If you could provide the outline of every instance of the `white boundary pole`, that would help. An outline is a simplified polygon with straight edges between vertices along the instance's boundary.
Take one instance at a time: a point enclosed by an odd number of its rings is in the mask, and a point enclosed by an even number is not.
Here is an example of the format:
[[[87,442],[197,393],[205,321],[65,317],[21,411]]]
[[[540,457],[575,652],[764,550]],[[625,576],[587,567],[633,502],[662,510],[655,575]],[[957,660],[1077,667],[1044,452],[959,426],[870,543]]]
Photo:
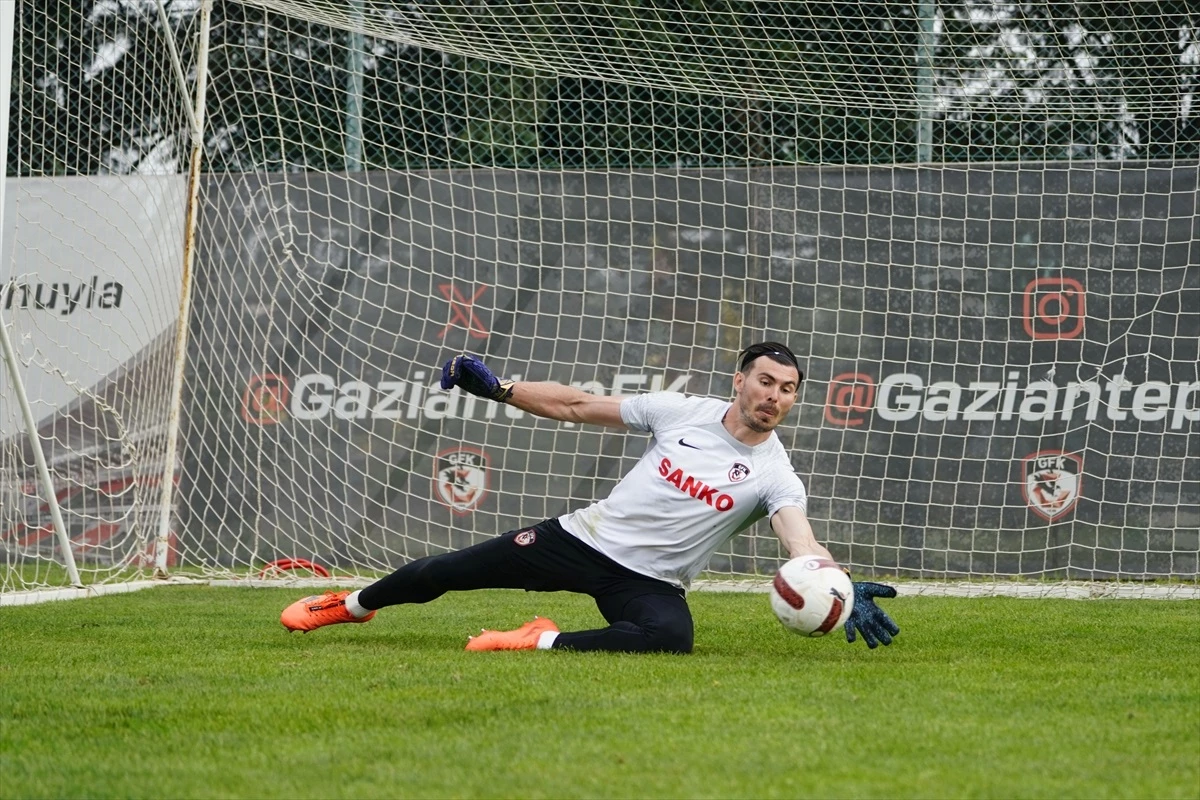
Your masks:
[[[17,401],[21,409],[39,477],[47,502],[64,563],[72,586],[83,587],[57,499],[53,482],[48,469],[37,428],[37,423],[31,408],[21,374],[20,366],[8,332],[8,324],[0,317],[0,348],[10,373]],[[16,2],[0,2],[0,222],[4,217],[10,104],[13,69],[13,47],[15,35]],[[12,283],[0,288],[0,308],[4,307],[7,294],[14,288]],[[4,230],[0,223],[0,253],[3,252]]]
[[[74,557],[57,498],[53,481],[48,468],[37,429],[37,423],[30,406],[20,371],[20,366],[8,333],[8,323],[0,317],[0,346],[12,380],[15,395],[22,412],[39,479],[50,512],[52,523],[71,585],[77,587],[83,586]],[[0,288],[0,307],[4,307],[8,294],[12,288],[12,283]],[[5,120],[0,122],[0,136],[6,141],[7,125]],[[0,216],[4,208],[3,189],[0,188]],[[6,92],[0,91],[0,102],[7,104]],[[9,5],[0,2],[0,14]],[[3,237],[0,233],[0,248],[3,243]],[[1,187],[4,181],[0,176]],[[1,170],[7,165],[0,165]]]
[[[184,373],[186,361],[192,285],[192,269],[195,251],[195,232],[198,216],[200,173],[203,145],[208,58],[212,0],[203,0],[200,11],[200,26],[196,70],[194,112],[189,115],[191,123],[191,152],[184,240],[182,277],[173,366],[172,388],[168,416],[167,438],[160,497],[160,512],[155,547],[155,575],[161,578],[167,576],[170,545],[169,537],[173,513],[175,468],[177,460]],[[163,0],[158,1],[164,27],[163,35],[169,38],[173,36],[163,12]],[[174,47],[171,51],[178,75],[182,73]]]

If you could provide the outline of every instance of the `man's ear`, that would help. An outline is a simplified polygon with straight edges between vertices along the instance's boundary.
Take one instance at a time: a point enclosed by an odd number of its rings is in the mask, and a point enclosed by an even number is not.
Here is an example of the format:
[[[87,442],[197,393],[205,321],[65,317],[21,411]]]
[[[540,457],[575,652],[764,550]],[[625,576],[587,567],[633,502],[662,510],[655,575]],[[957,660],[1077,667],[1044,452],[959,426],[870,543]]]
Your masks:
[[[743,373],[740,370],[735,372],[733,378],[733,387],[735,394],[740,393],[745,377]]]

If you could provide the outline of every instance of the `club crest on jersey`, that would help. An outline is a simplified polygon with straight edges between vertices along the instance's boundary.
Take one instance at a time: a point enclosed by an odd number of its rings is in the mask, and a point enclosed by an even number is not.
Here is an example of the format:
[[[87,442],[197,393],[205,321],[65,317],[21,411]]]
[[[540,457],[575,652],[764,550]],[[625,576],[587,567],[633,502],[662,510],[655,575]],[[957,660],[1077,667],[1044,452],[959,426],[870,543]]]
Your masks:
[[[749,467],[739,462],[735,462],[729,471],[728,476],[730,481],[735,483],[740,482],[747,478],[750,473]]]
[[[1046,520],[1053,521],[1069,513],[1075,506],[1081,496],[1082,474],[1082,459],[1079,455],[1056,450],[1046,450],[1033,453],[1022,460],[1022,490],[1024,499],[1032,511]]]
[[[433,481],[433,497],[457,515],[466,515],[478,507],[487,494],[489,479],[489,459],[484,451],[466,447],[455,447],[440,451],[435,458],[435,470]]]
[[[519,546],[527,546],[534,543],[536,539],[536,532],[532,529],[527,529],[519,532],[514,538],[515,544]]]

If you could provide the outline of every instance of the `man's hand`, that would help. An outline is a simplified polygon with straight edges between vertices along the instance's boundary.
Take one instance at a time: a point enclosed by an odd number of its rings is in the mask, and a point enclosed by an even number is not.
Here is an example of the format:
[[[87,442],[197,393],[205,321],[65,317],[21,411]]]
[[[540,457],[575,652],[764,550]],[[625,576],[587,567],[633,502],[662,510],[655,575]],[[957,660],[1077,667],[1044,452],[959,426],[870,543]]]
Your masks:
[[[879,643],[890,645],[892,638],[900,632],[899,628],[885,612],[875,604],[874,597],[893,598],[897,593],[894,587],[872,582],[853,582],[854,600],[852,612],[845,625],[846,638],[849,643],[856,642],[856,631],[862,634],[864,640],[870,649],[875,649]]]
[[[440,384],[443,391],[458,386],[470,394],[503,403],[512,396],[514,380],[501,380],[480,360],[470,355],[463,354],[454,357],[444,363]]]

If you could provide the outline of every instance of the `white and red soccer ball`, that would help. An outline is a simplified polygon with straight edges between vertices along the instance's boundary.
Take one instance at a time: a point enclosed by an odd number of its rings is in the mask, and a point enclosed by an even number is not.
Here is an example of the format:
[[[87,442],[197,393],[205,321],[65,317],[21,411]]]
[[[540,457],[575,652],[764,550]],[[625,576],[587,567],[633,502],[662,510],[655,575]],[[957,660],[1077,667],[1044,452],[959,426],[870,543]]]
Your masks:
[[[790,560],[782,565],[776,574],[770,589],[770,600],[773,611],[784,627],[798,634],[815,637],[824,635],[843,626],[853,609],[853,587],[849,577],[835,561],[815,556],[803,556]]]

